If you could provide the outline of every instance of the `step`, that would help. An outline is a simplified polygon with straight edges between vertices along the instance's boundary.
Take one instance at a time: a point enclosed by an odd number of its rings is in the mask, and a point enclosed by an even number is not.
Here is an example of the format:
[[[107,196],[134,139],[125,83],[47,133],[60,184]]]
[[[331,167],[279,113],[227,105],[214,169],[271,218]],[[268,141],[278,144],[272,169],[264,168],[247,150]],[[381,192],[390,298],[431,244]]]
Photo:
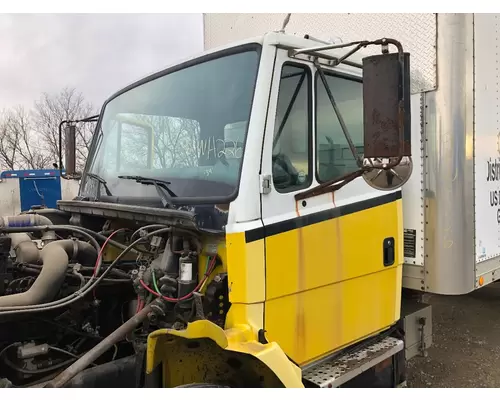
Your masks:
[[[305,368],[302,373],[302,378],[322,388],[331,388],[338,387],[374,366],[404,349],[404,341],[391,337],[387,337],[373,344],[369,344],[364,347],[353,349],[353,352],[348,353],[341,356],[335,355],[325,359]]]

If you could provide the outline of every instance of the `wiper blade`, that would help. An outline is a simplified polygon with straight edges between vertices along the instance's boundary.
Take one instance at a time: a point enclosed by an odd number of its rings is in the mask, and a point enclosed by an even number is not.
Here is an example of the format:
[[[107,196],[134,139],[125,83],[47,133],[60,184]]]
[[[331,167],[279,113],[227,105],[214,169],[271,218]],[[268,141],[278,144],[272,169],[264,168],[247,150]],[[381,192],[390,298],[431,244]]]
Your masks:
[[[118,176],[119,179],[135,180],[138,183],[149,185],[154,185],[161,200],[164,207],[167,208],[172,202],[172,198],[177,196],[168,186],[171,182],[159,179],[143,177],[141,176]]]
[[[118,176],[119,179],[123,179],[134,180],[139,183],[157,185],[163,188],[168,192],[171,197],[177,197],[177,195],[167,186],[171,184],[171,182],[164,180],[139,176]]]
[[[104,186],[106,193],[107,196],[112,196],[112,194],[107,185],[107,183],[103,178],[98,175],[93,173],[87,172],[85,175],[90,177],[96,180]]]

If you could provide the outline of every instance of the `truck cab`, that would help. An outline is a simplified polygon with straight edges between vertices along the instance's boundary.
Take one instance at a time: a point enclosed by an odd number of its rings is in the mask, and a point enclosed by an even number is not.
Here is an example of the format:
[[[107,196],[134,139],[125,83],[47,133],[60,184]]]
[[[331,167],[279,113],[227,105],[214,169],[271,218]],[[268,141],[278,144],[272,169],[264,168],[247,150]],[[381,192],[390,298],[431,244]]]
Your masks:
[[[342,48],[301,52],[321,45],[313,40],[275,32],[212,51],[137,82],[114,95],[104,104],[83,178],[78,201],[60,202],[61,209],[71,211],[78,207],[132,206],[194,212],[198,228],[222,234],[221,240],[211,241],[224,255],[223,269],[228,288],[228,304],[221,307],[224,334],[245,326],[247,346],[252,341],[264,351],[270,343],[277,344],[276,352],[291,361],[280,379],[286,385],[302,385],[302,379],[295,368],[306,369],[319,361],[330,360],[349,346],[377,336],[394,326],[400,318],[403,250],[401,186],[411,174],[411,159],[400,157],[392,168],[379,168],[375,177],[388,176],[381,190],[367,177],[369,170],[359,173],[364,147],[366,105],[360,56],[342,60]],[[388,357],[403,350],[402,341],[392,338],[384,349]],[[339,376],[326,374],[318,385],[331,385],[343,372]],[[153,353],[150,368],[168,355]],[[187,382],[180,378],[168,383],[173,386]],[[380,114],[370,123],[383,125]],[[397,158],[398,153],[380,155]],[[102,177],[104,185],[92,177]]]
[[[20,293],[0,295],[0,317],[20,317],[20,324],[30,324],[29,313],[50,313],[71,323],[73,332],[106,336],[92,347],[84,341],[74,363],[58,360],[55,368],[66,368],[46,383],[50,387],[110,385],[117,376],[137,375],[140,387],[288,387],[399,386],[405,382],[404,366],[408,347],[407,337],[417,337],[416,324],[408,325],[401,311],[402,295],[403,233],[401,188],[412,174],[409,56],[397,40],[386,38],[342,44],[324,43],[276,31],[204,53],[141,80],[112,95],[101,110],[83,174],[74,170],[75,122],[63,121],[67,125],[65,179],[82,179],[77,198],[57,201],[57,209],[30,210],[24,215],[0,218],[1,247],[9,285],[28,271],[40,275]],[[55,333],[33,339],[31,331],[19,329],[0,351],[19,372],[27,359],[45,357],[48,363],[69,352],[74,339],[58,340]],[[359,56],[365,48],[379,50]],[[119,379],[118,386],[133,384]]]

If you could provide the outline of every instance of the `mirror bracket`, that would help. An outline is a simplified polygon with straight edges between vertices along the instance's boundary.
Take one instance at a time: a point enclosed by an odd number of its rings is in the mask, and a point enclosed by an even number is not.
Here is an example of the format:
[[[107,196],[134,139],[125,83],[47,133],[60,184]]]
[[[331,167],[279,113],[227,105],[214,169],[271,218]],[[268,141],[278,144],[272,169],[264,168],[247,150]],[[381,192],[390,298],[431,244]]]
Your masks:
[[[82,123],[97,122],[100,115],[96,115],[78,120],[64,120],[60,122],[58,129],[58,165],[61,178],[70,180],[73,179],[78,179],[81,177],[76,172],[76,123]],[[63,126],[64,128],[66,146],[65,151],[65,164],[66,168],[64,168],[62,160],[63,160]]]
[[[409,53],[405,53],[400,42],[388,37],[372,41],[360,41],[341,44],[332,44],[302,49],[289,49],[289,57],[305,56],[314,63],[339,122],[352,154],[358,166],[358,170],[343,177],[332,180],[295,196],[296,200],[336,190],[360,176],[371,186],[380,190],[393,190],[407,182],[412,172],[411,145],[410,86]],[[363,69],[364,154],[362,158],[358,154],[343,118],[330,89],[320,62],[320,58],[327,59],[327,66],[334,67],[342,63]],[[364,57],[362,65],[348,62],[348,58],[361,49],[371,45],[381,45],[381,54]],[[355,46],[340,58],[324,55],[323,51],[342,48]],[[397,48],[397,53],[389,53],[389,44]],[[389,94],[380,99],[380,93]]]

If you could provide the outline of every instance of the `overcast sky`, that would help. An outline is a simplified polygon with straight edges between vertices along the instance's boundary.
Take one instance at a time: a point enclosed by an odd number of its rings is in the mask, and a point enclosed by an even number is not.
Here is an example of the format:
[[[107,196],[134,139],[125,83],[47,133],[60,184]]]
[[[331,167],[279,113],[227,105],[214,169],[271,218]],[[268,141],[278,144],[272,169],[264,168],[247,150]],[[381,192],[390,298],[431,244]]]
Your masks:
[[[0,14],[0,109],[18,104],[30,107],[42,92],[57,92],[65,86],[74,87],[82,93],[99,108],[105,99],[118,89],[150,73],[161,69],[175,61],[203,51],[203,33],[202,14],[16,14]]]

